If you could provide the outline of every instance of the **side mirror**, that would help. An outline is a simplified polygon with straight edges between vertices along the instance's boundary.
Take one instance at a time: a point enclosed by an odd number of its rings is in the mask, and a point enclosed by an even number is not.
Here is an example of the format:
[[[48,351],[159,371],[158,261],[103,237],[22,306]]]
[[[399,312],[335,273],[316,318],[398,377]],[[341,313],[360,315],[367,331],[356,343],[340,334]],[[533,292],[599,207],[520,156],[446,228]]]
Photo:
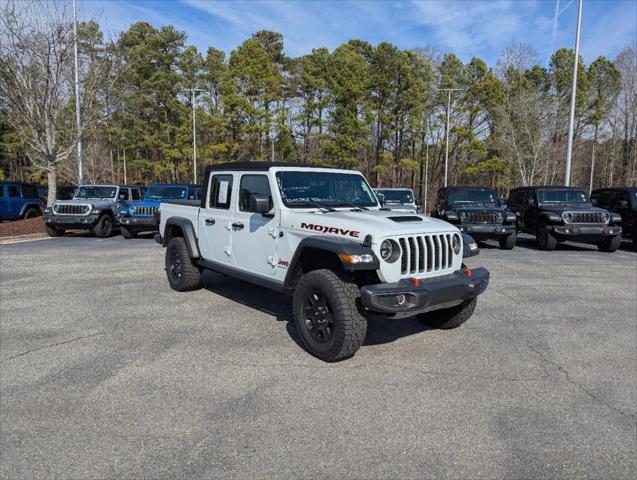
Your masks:
[[[619,202],[619,206],[622,208],[626,208],[628,206],[628,202],[625,200],[620,200]]]
[[[250,194],[250,210],[253,212],[262,214],[270,211],[270,203],[269,196],[264,194]]]
[[[532,198],[528,198],[527,201],[527,205],[531,206],[535,206],[535,200]]]
[[[597,206],[598,204],[598,200],[595,198],[591,198],[591,202],[593,206]]]
[[[416,199],[415,202],[416,206],[420,207],[421,205],[422,207],[422,202],[420,200]]]
[[[382,208],[385,204],[385,198],[383,194],[379,193],[378,192],[377,197]]]

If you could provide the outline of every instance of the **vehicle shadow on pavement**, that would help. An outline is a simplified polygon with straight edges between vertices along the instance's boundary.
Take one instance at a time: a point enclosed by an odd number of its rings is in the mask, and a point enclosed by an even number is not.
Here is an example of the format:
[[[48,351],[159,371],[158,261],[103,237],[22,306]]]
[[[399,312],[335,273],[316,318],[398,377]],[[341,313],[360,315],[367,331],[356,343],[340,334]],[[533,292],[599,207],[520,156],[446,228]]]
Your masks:
[[[573,251],[575,252],[598,251],[597,246],[592,244],[576,244],[569,242],[559,242],[555,247],[555,251]],[[531,250],[541,251],[537,245],[534,237],[522,238],[518,237],[516,244],[516,248],[523,248]]]
[[[284,294],[272,291],[264,287],[260,287],[238,279],[227,277],[213,272],[205,271],[202,275],[201,284],[203,288],[217,295],[275,317],[277,321],[287,322],[286,330],[291,339],[301,347],[303,347],[292,314],[292,298]],[[391,320],[378,315],[369,315],[368,321],[367,335],[363,345],[376,345],[394,342],[398,339],[430,330],[432,329],[414,318]]]

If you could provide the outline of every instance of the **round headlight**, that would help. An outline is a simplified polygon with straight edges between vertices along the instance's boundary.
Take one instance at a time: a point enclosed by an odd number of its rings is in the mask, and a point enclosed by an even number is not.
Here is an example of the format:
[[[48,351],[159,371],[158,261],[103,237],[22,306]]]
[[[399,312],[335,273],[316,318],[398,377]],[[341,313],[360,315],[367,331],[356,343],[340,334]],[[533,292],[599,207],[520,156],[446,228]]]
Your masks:
[[[452,245],[454,254],[459,254],[461,249],[461,240],[459,235],[455,233],[452,239]]]
[[[496,220],[499,224],[500,223],[502,222],[504,217],[503,216],[502,212],[497,212],[496,215]]]
[[[603,214],[602,212],[602,219],[604,223],[608,222],[610,219],[610,214],[608,212],[604,212]]]
[[[460,220],[466,220],[467,216],[467,213],[463,211],[462,211],[458,213],[458,215]]]
[[[389,263],[393,263],[398,259],[400,251],[398,245],[392,240],[384,240],[380,246],[380,255],[383,260]]]
[[[568,223],[572,223],[573,219],[574,218],[572,213],[568,212],[567,212],[563,214],[563,219]]]

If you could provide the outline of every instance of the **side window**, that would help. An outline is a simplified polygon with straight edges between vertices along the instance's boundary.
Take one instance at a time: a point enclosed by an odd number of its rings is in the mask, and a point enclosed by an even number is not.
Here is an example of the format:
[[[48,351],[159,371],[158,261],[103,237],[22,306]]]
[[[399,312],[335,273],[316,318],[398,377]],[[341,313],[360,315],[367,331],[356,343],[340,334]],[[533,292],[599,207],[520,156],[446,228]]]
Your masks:
[[[230,208],[232,193],[232,185],[233,179],[232,175],[225,174],[223,175],[215,175],[211,178],[209,202],[209,208],[223,209],[227,210]]]
[[[121,200],[125,201],[129,199],[128,190],[128,188],[120,188],[119,190],[118,199]]]
[[[132,196],[132,200],[139,200],[141,197],[140,190],[137,188],[133,188],[135,189],[131,189]]]
[[[269,208],[272,209],[273,203],[269,184],[268,177],[264,175],[243,175],[241,179],[239,195],[239,210],[245,212],[251,212],[250,203],[250,196],[253,194],[267,195],[269,199]]]
[[[23,197],[26,198],[37,198],[38,196],[37,188],[33,185],[23,185],[22,188]]]
[[[20,192],[20,188],[16,185],[9,185],[8,188],[8,197],[19,197],[21,196]]]

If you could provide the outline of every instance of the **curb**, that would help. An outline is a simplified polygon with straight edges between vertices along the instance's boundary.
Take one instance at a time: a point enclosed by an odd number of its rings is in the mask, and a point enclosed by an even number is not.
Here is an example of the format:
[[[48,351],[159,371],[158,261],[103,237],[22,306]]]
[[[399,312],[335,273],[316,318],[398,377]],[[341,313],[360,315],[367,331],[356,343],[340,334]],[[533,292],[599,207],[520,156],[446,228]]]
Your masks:
[[[23,243],[32,241],[52,239],[45,233],[39,233],[37,234],[31,234],[15,236],[0,237],[0,245],[12,244]]]

